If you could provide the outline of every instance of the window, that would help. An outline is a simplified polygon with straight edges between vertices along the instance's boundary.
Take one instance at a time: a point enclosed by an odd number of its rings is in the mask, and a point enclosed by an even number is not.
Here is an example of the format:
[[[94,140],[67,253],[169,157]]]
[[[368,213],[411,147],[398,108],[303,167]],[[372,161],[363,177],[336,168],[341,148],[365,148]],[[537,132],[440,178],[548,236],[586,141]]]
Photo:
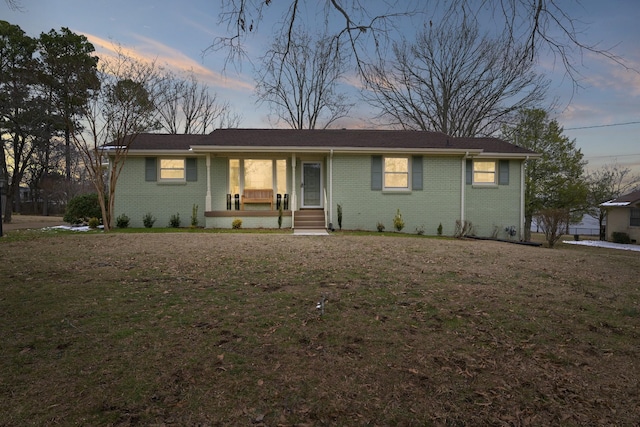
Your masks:
[[[160,180],[165,181],[185,181],[185,159],[174,159],[160,158]]]
[[[631,208],[630,211],[630,226],[640,226],[640,208]]]
[[[409,189],[409,157],[384,157],[384,189]]]
[[[229,159],[229,190],[230,194],[239,194],[245,189],[274,189],[275,193],[284,194],[287,192],[286,186],[287,180],[287,161],[284,159]]]
[[[496,161],[483,161],[473,160],[473,184],[496,184]]]

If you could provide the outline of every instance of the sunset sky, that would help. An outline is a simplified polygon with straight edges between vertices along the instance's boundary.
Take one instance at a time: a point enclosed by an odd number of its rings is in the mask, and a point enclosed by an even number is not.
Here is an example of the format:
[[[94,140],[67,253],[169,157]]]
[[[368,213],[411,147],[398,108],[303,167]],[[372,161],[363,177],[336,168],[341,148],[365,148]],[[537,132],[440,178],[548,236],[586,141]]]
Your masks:
[[[222,100],[228,100],[234,109],[244,117],[240,126],[246,128],[273,128],[268,118],[268,107],[257,105],[254,93],[253,70],[261,53],[266,51],[282,8],[269,7],[255,37],[247,39],[248,54],[251,60],[224,68],[225,52],[205,52],[215,38],[226,33],[227,27],[219,24],[219,2],[207,0],[180,1],[154,0],[20,0],[21,10],[11,11],[4,1],[0,1],[0,18],[21,27],[29,36],[36,37],[42,32],[67,27],[74,32],[85,35],[95,46],[98,56],[107,54],[116,42],[141,57],[155,58],[157,62],[175,70],[193,70],[199,79],[214,89]],[[553,115],[565,129],[565,135],[577,141],[592,169],[615,162],[640,174],[640,73],[623,67],[596,55],[587,53],[575,56],[576,64],[582,75],[579,90],[575,91],[561,64],[552,57],[540,58],[539,70],[552,79],[548,102],[556,101]],[[605,2],[597,0],[585,0],[567,9],[579,22],[582,40],[588,44],[599,43],[600,48],[609,48],[622,59],[629,68],[640,69],[640,3],[636,0],[616,0]],[[357,99],[357,90],[349,83],[358,81],[354,76],[343,81],[343,90],[354,95],[353,101],[358,105],[352,112],[351,117],[339,123],[340,128],[372,127],[368,121],[374,113]],[[413,22],[415,26],[407,25],[407,36],[413,35],[420,24]],[[384,7],[385,2],[370,0],[362,4]],[[311,15],[317,11],[306,11]]]

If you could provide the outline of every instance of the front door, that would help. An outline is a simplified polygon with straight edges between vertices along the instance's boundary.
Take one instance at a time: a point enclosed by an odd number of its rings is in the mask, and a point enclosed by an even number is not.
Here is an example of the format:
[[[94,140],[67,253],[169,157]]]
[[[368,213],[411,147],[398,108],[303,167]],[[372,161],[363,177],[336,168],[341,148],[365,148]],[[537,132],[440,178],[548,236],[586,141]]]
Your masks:
[[[302,191],[302,208],[322,208],[322,197],[321,162],[303,162]]]

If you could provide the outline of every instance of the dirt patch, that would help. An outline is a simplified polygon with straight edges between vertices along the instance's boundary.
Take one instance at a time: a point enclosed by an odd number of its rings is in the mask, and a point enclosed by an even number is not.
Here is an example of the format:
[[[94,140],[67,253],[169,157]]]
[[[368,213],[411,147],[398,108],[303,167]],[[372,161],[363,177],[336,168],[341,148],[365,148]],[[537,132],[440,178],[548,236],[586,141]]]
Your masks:
[[[22,229],[37,229],[66,224],[61,217],[51,216],[42,216],[20,215],[13,214],[11,223],[2,223],[3,232],[5,232]]]
[[[640,417],[640,288],[640,258],[633,252],[561,245],[554,250],[486,241],[465,241],[415,237],[333,235],[329,237],[189,232],[174,234],[76,234],[0,242],[1,298],[0,399],[8,404],[0,407],[0,417],[6,424],[171,425],[634,425]],[[324,316],[315,306],[325,297]]]

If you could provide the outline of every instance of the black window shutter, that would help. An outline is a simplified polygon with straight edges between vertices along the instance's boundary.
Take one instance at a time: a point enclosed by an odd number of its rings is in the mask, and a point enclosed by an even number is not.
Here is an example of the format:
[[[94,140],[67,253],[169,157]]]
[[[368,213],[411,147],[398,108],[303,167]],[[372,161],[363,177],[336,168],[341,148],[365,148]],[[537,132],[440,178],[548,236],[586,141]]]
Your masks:
[[[157,175],[156,158],[154,157],[146,157],[145,160],[145,181],[157,181]]]
[[[466,184],[470,186],[473,182],[473,164],[471,159],[467,159],[466,162]]]
[[[197,181],[197,158],[186,158],[186,181]]]
[[[382,180],[383,182],[382,175],[382,156],[372,156],[371,169],[371,190],[382,190]]]
[[[499,163],[499,185],[509,185],[509,160],[500,160]]]
[[[412,156],[412,190],[423,190],[423,156]]]

